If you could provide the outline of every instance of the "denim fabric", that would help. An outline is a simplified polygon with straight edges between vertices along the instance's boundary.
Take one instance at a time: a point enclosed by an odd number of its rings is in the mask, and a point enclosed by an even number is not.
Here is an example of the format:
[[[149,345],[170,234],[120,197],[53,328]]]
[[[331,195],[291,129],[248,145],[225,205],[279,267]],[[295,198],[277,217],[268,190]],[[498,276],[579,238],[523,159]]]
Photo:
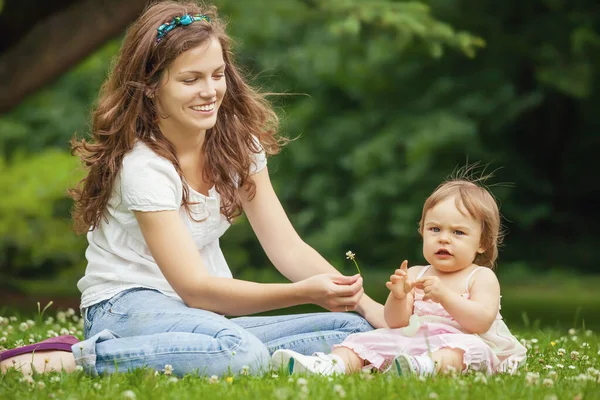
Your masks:
[[[76,362],[92,375],[105,374],[145,367],[160,371],[168,364],[172,365],[174,374],[197,373],[203,375],[221,375],[225,373],[237,373],[248,367],[250,373],[262,373],[269,369],[270,353],[281,348],[291,349],[304,354],[311,354],[316,351],[328,351],[332,345],[340,343],[350,334],[374,329],[365,319],[353,313],[321,313],[263,317],[245,317],[229,319],[215,313],[190,307],[155,290],[140,288],[133,288],[120,293],[110,299],[94,305],[84,310],[84,333],[86,340],[72,346]]]

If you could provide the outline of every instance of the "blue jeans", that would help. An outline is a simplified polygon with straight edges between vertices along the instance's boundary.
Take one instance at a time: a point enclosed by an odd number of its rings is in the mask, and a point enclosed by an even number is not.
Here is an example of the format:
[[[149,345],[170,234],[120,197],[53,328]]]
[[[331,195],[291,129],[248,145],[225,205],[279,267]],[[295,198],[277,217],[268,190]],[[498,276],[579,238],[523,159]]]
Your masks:
[[[87,308],[84,313],[84,333],[86,340],[76,344],[72,348],[76,363],[93,375],[127,371],[142,367],[162,371],[167,363],[173,367],[173,374],[180,375],[191,373],[218,375],[246,370],[250,373],[260,373],[268,371],[271,353],[280,348],[291,349],[304,354],[311,354],[317,351],[329,351],[332,345],[342,342],[349,334],[373,330],[372,326],[361,316],[350,313],[320,313],[259,317],[245,317],[229,319],[215,313],[190,307],[155,290],[135,288],[120,293],[110,299]]]

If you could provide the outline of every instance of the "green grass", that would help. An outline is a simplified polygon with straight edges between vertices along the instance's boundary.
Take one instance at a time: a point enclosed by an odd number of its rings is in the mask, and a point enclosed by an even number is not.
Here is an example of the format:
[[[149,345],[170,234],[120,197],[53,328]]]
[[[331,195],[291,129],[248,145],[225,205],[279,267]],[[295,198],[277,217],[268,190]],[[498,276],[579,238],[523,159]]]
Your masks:
[[[260,376],[227,375],[218,377],[194,376],[175,377],[146,370],[141,370],[101,377],[92,377],[80,372],[70,374],[58,373],[36,374],[26,379],[15,369],[0,377],[0,399],[157,399],[302,399],[396,399],[401,398],[436,399],[600,399],[600,339],[594,331],[581,329],[561,330],[553,328],[539,329],[532,326],[513,330],[529,347],[528,363],[515,375],[485,376],[481,374],[471,373],[459,376],[438,376],[426,379],[412,378],[401,378],[379,373],[336,377],[290,376],[284,371],[270,371]],[[0,320],[0,345],[8,348],[45,338],[50,335],[70,333],[82,337],[82,321],[74,310],[51,312],[52,308],[32,318],[5,313]]]

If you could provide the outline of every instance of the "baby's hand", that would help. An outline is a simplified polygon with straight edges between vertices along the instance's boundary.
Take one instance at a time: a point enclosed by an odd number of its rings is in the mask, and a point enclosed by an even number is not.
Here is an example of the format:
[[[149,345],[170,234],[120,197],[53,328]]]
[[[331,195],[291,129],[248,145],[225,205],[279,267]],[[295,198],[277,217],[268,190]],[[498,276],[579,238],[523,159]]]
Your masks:
[[[429,276],[418,279],[415,283],[415,287],[424,290],[424,295],[423,300],[431,300],[437,303],[441,303],[448,292],[448,288],[443,284],[437,276]]]
[[[394,274],[390,276],[390,281],[386,282],[386,287],[390,290],[392,294],[396,299],[401,300],[405,298],[407,294],[411,291],[414,285],[414,282],[408,280],[408,274],[407,267],[408,263],[405,259],[401,265],[400,269],[396,269]]]

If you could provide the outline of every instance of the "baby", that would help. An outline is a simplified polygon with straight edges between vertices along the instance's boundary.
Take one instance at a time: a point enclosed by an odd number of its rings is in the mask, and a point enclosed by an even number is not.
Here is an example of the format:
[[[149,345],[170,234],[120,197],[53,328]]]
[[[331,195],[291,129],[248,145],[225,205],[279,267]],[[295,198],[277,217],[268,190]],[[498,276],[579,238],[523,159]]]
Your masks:
[[[330,354],[316,353],[311,356],[305,356],[290,350],[277,350],[271,358],[276,367],[288,366],[290,373],[304,372],[327,375],[357,372],[366,366],[403,375],[432,375],[439,372],[476,370],[488,373],[513,372],[526,361],[526,350],[509,331],[500,314],[500,285],[493,270],[498,253],[498,245],[502,238],[499,209],[492,195],[477,183],[464,179],[452,179],[440,185],[429,197],[424,204],[419,230],[423,238],[423,254],[429,265],[408,268],[405,260],[385,284],[390,291],[385,307],[385,318],[389,328],[351,335],[341,344],[334,346]]]

